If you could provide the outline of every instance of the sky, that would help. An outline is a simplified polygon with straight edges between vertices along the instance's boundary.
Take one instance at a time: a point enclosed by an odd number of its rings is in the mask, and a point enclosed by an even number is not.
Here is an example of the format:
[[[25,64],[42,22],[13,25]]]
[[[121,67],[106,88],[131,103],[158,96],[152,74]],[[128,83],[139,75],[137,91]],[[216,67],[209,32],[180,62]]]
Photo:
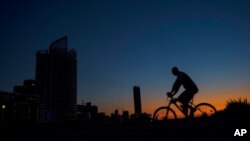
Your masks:
[[[14,85],[22,85],[24,79],[35,79],[35,55],[38,50],[48,49],[50,44],[57,39],[68,35],[68,48],[74,48],[77,52],[77,94],[78,103],[89,102],[99,107],[99,112],[105,112],[109,114],[118,108],[119,112],[126,110],[133,114],[133,86],[140,86],[141,90],[142,110],[151,114],[158,107],[166,104],[166,92],[170,91],[175,78],[170,71],[174,65],[189,75],[199,87],[199,92],[195,97],[195,103],[204,102],[209,102],[220,109],[231,99],[246,98],[250,100],[250,26],[250,2],[246,0],[162,0],[59,0],[0,0],[0,50],[0,91],[12,91]]]

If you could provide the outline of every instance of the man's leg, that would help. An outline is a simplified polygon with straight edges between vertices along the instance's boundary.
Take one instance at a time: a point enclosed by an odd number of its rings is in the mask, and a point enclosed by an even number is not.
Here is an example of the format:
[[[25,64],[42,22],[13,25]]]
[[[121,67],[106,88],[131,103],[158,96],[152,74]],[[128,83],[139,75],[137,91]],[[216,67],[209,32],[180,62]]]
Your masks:
[[[178,98],[178,102],[179,101],[183,104],[181,106],[182,110],[186,117],[188,117],[188,102],[189,102],[188,98],[189,100],[188,93],[189,92],[185,91],[181,94],[180,95]]]
[[[188,116],[188,104],[187,103],[183,103],[183,107],[182,108],[183,112],[187,118]]]

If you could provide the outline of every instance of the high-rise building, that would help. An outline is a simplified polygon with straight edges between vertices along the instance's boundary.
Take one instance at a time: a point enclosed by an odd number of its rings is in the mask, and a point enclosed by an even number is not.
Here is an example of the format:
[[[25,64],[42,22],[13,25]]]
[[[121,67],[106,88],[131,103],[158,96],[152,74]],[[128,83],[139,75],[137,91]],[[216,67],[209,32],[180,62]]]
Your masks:
[[[133,87],[134,99],[134,106],[135,114],[141,114],[142,110],[141,105],[141,100],[140,91],[140,87],[136,86]]]
[[[51,45],[48,50],[41,50],[36,53],[36,79],[37,93],[40,97],[41,108],[41,120],[49,121],[53,121],[58,120],[56,121],[72,120],[76,119],[76,109],[77,87],[77,68],[76,51],[73,49],[67,49],[67,36],[54,41]]]

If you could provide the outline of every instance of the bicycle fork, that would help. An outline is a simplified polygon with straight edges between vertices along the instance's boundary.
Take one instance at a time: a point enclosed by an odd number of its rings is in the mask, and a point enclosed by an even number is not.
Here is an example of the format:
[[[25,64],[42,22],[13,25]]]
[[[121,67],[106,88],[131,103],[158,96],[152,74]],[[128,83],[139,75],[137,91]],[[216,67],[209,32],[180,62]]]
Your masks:
[[[165,117],[167,120],[168,116],[170,107],[172,103],[170,102],[167,107],[167,111]]]

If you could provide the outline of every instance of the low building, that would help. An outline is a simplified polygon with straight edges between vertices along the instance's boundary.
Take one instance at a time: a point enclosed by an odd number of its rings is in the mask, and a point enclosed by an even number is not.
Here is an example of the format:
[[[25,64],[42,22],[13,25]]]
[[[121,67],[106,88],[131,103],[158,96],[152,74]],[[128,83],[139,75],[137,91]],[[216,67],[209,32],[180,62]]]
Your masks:
[[[0,107],[1,105],[0,112],[0,121],[3,122],[8,123],[16,121],[25,121],[38,122],[39,120],[39,97],[36,95],[27,94],[19,93],[12,93],[8,92],[0,91]]]

